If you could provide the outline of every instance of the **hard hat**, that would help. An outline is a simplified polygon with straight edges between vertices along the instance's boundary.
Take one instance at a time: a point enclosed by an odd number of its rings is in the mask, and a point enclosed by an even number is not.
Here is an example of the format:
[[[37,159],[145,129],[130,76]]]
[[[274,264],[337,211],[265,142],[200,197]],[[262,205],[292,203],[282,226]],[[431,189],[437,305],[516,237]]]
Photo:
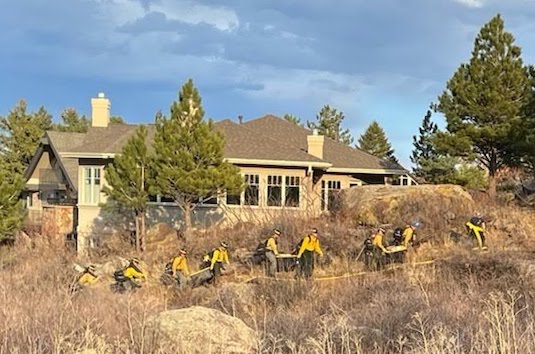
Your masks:
[[[410,225],[413,226],[415,228],[417,228],[421,226],[421,224],[419,222],[415,221]]]
[[[179,250],[179,253],[185,255],[187,254],[187,251],[186,250],[182,248],[182,249]]]
[[[92,272],[94,272],[96,270],[96,266],[92,264],[88,266],[87,269]]]
[[[226,248],[228,248],[228,243],[224,241],[221,241],[220,243],[221,247]]]
[[[383,228],[382,227],[378,228],[378,231],[385,233],[387,231]]]
[[[130,262],[134,264],[139,265],[140,262],[138,258],[133,258],[129,260],[131,261]]]
[[[311,229],[312,233],[318,233],[318,229],[314,227],[314,228]]]
[[[279,235],[277,236],[281,235],[281,231],[277,228],[276,227],[273,231],[275,235]]]

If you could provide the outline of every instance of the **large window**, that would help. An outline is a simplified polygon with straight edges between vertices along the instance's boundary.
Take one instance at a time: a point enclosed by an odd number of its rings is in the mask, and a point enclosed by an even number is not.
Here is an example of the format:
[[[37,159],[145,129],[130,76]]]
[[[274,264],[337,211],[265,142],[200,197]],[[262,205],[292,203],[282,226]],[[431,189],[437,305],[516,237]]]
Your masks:
[[[259,175],[251,174],[245,174],[245,182],[247,183],[247,187],[245,188],[244,197],[244,205],[259,205]]]
[[[283,186],[282,181],[282,176],[276,176],[268,175],[267,180],[267,206],[282,206],[282,190]]]
[[[101,183],[101,169],[98,167],[85,167],[83,177],[84,177],[83,202],[86,204],[91,204],[96,205],[100,203]]]
[[[296,176],[285,176],[285,206],[290,207],[299,207],[300,203],[300,178]]]
[[[341,188],[341,181],[322,181],[322,187],[321,210],[331,210],[335,199],[338,193]]]

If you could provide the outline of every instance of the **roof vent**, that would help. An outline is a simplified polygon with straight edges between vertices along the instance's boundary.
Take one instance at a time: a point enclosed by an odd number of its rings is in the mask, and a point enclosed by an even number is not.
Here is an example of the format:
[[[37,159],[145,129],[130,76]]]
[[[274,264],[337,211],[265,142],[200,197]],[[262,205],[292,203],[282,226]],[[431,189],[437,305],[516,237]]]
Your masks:
[[[313,131],[313,135],[316,136],[318,135],[318,129],[314,128]]]
[[[238,115],[238,119],[240,125],[241,124],[243,123],[243,116],[242,115]]]
[[[99,92],[101,93],[98,93],[97,97],[100,98],[105,98],[105,94],[103,92]]]

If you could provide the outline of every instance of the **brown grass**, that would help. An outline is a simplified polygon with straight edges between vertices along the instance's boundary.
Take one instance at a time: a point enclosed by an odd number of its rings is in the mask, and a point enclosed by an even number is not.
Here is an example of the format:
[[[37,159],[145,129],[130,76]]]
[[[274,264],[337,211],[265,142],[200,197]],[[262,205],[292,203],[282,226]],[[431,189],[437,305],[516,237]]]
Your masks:
[[[72,270],[73,256],[39,240],[30,247],[20,245],[2,250],[0,257],[0,353],[120,353],[182,353],[182,348],[163,347],[147,328],[147,318],[163,310],[198,305],[211,307],[241,319],[259,334],[259,353],[524,353],[535,352],[535,283],[533,262],[535,258],[532,234],[533,216],[525,211],[507,207],[488,209],[496,218],[489,226],[490,252],[483,254],[471,252],[472,242],[457,244],[448,239],[449,230],[443,230],[430,242],[409,255],[410,262],[438,258],[434,264],[418,267],[407,265],[403,269],[329,281],[310,282],[286,281],[238,284],[252,274],[245,267],[237,266],[227,280],[237,282],[180,292],[162,287],[156,280],[166,260],[180,244],[178,240],[170,240],[167,248],[156,250],[145,256],[154,280],[135,294],[118,295],[110,292],[108,280],[72,296],[68,287],[77,275]],[[188,243],[191,267],[196,269],[195,259],[221,239],[229,240],[233,248],[253,248],[273,226],[286,232],[280,246],[285,251],[293,247],[308,226],[317,226],[321,230],[324,250],[333,257],[332,263],[318,269],[317,275],[330,275],[361,271],[363,266],[351,259],[370,229],[356,227],[351,220],[299,220],[284,218],[262,226],[240,225],[231,230],[213,230],[195,235]],[[504,218],[518,224],[522,231],[508,238],[506,227],[496,221]],[[105,251],[95,255],[94,261],[103,262],[119,251],[108,245]],[[121,243],[121,256],[128,256]],[[252,275],[262,272],[256,269]]]

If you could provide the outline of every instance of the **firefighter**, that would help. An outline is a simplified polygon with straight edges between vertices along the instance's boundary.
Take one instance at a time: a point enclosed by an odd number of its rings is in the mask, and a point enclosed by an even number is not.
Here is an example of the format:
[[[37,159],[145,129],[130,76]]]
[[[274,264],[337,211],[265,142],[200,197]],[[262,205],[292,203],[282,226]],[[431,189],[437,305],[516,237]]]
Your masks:
[[[123,273],[124,277],[128,280],[133,287],[141,287],[140,282],[147,279],[145,272],[141,268],[139,260],[136,258],[132,258],[129,262],[128,266],[124,269]]]
[[[96,269],[94,265],[88,265],[90,266],[86,267],[81,275],[78,279],[78,284],[82,287],[90,286],[94,284],[98,281],[98,277],[96,274]]]
[[[379,228],[373,237],[372,243],[374,247],[373,250],[374,264],[371,268],[378,269],[383,266],[384,262],[385,262],[384,257],[391,252],[389,252],[384,245],[384,238],[386,230],[383,228]]]
[[[320,242],[318,238],[318,232],[317,228],[313,228],[309,234],[303,238],[300,243],[299,250],[297,256],[298,262],[300,265],[300,271],[303,276],[307,279],[311,277],[313,273],[314,269],[314,252],[321,256],[324,256],[320,246]]]
[[[278,229],[274,229],[272,235],[266,240],[265,245],[265,255],[267,271],[268,276],[273,277],[275,276],[277,269],[277,257],[279,253],[278,250],[278,239],[282,232]]]
[[[365,240],[363,245],[364,261],[365,265],[370,269],[373,269],[375,264],[374,259],[375,259],[374,252],[375,247],[373,243],[374,234],[370,234]]]
[[[187,284],[188,277],[189,275],[189,271],[187,263],[187,253],[185,249],[180,249],[178,256],[173,259],[172,265],[171,270],[172,268],[172,275],[178,283],[180,288],[184,288]]]
[[[409,245],[412,245],[416,238],[415,231],[416,229],[420,227],[420,223],[418,222],[414,222],[410,225],[406,226],[406,227],[403,232],[403,241],[402,245],[408,248]]]
[[[468,232],[470,236],[475,237],[477,241],[479,249],[482,250],[486,250],[487,248],[485,242],[485,222],[484,217],[478,214],[473,217],[466,223],[466,227]]]
[[[218,277],[221,273],[221,269],[223,268],[223,263],[229,264],[228,249],[228,245],[226,241],[222,241],[219,247],[216,248],[207,255],[206,255],[204,259],[205,261],[205,265],[209,267],[211,271],[214,278]]]

